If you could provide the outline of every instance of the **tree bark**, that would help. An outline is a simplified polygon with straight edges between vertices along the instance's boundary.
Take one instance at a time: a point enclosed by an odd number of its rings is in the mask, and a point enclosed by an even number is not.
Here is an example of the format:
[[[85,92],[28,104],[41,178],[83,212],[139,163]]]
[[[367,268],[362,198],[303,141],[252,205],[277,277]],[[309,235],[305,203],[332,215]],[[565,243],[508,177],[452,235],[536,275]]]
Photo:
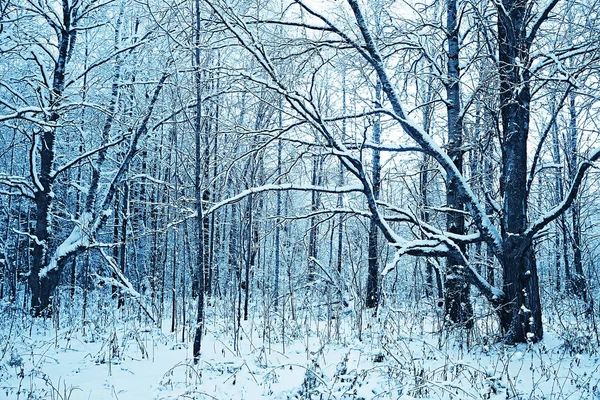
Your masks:
[[[36,211],[36,219],[34,232],[36,239],[33,246],[31,271],[28,278],[31,291],[31,312],[33,316],[51,316],[52,312],[50,306],[55,288],[58,284],[59,276],[58,272],[53,270],[44,275],[40,275],[41,270],[49,263],[49,254],[51,222],[51,205],[53,197],[53,187],[54,180],[52,175],[55,153],[54,147],[56,131],[56,124],[60,116],[54,109],[61,101],[65,82],[67,58],[71,39],[71,10],[67,1],[63,0],[62,15],[63,25],[61,29],[57,31],[58,38],[58,52],[55,65],[51,91],[48,102],[51,106],[51,111],[45,115],[44,120],[52,124],[42,128],[42,133],[35,133],[31,150],[31,172],[36,188],[34,199]],[[38,151],[40,155],[39,160],[39,175],[36,166],[37,162],[35,158]]]
[[[571,285],[572,283],[567,244],[567,236],[565,215],[563,213],[556,222],[555,235],[555,249],[556,253],[555,260],[555,286],[558,293],[561,289],[561,259],[564,263],[565,279],[564,286],[567,291],[572,289]],[[562,161],[558,131],[556,121],[554,121],[551,128],[553,149],[553,162],[557,165],[561,165]],[[555,178],[555,196],[554,200],[557,205],[564,196],[562,167],[556,171]],[[555,104],[553,104],[552,114],[556,113]]]
[[[194,364],[198,363],[200,356],[204,319],[204,299],[205,289],[204,285],[205,269],[205,237],[203,207],[203,201],[204,197],[201,187],[201,176],[203,167],[202,158],[203,153],[202,150],[203,144],[201,128],[202,109],[200,61],[200,30],[201,26],[200,5],[200,0],[195,0],[195,47],[194,56],[196,107],[194,124],[195,134],[195,192],[196,214],[196,229],[197,251],[196,257],[197,301],[197,311],[193,350]]]
[[[365,306],[368,308],[376,308],[379,303],[380,292],[379,285],[379,271],[378,248],[378,228],[375,218],[371,217],[369,226],[368,243],[368,274],[366,292],[366,299]],[[377,149],[373,149],[372,174],[373,196],[375,200],[379,199],[381,183],[381,172],[380,151]],[[381,122],[379,114],[376,118],[373,129],[373,145],[379,145],[381,136]],[[378,81],[375,88],[375,104],[377,108],[381,107],[381,86]]]
[[[534,251],[531,242],[524,234],[527,227],[527,142],[529,131],[531,94],[530,89],[530,72],[526,67],[529,63],[529,47],[526,24],[528,2],[521,0],[504,0],[498,6],[498,34],[501,114],[502,124],[502,172],[500,185],[503,196],[501,229],[503,240],[503,251],[501,257],[503,272],[504,303],[500,312],[501,325],[507,343],[536,342],[543,337],[537,268]]]
[[[459,30],[457,15],[457,0],[447,0],[447,30],[448,48],[446,93],[447,97],[448,136],[447,151],[458,172],[462,175],[463,171],[463,134],[460,99]],[[470,286],[463,272],[465,266],[453,258],[447,258],[444,292],[444,299],[446,319],[454,323],[463,325],[469,329],[473,327],[473,312],[470,300]],[[460,176],[453,174],[446,177],[446,201],[449,208],[458,212],[451,211],[447,212],[447,231],[453,233],[461,235],[465,234],[464,203],[458,189]],[[459,248],[464,254],[466,250],[464,245]]]
[[[575,199],[571,207],[572,231],[572,245],[574,274],[571,286],[574,293],[584,301],[587,301],[587,284],[583,268],[581,246],[582,246],[581,237],[581,227],[580,204],[579,200]],[[577,114],[575,104],[575,94],[571,92],[569,104],[569,136],[567,140],[569,181],[574,181],[577,170],[577,158],[578,154],[577,143],[578,139],[577,128]]]
[[[280,265],[281,263],[281,231],[280,220],[282,200],[281,197],[281,191],[277,191],[276,196],[276,204],[275,237],[275,255],[274,278],[274,291],[273,306],[277,309],[279,302]],[[282,149],[283,145],[281,139],[277,143],[277,177],[280,178],[282,173]],[[278,123],[278,127],[281,131],[283,127],[282,100],[281,97],[279,102]]]
[[[310,219],[308,252],[308,267],[307,280],[310,282],[314,280],[315,276],[315,261],[318,255],[317,238],[318,234],[317,217],[313,215]],[[318,185],[320,181],[320,171],[322,160],[321,155],[313,155],[312,159],[313,165],[312,171],[311,184],[314,186]],[[311,211],[315,211],[318,210],[320,203],[320,194],[314,190],[311,193]]]

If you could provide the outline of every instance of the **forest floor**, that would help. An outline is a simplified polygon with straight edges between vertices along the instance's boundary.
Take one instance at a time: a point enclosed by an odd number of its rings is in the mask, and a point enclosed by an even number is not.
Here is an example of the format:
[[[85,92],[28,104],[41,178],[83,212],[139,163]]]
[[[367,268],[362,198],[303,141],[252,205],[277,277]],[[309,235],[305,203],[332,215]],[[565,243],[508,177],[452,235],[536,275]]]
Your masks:
[[[164,321],[162,328],[138,323],[139,318],[115,318],[111,313],[67,327],[60,327],[50,321],[34,320],[16,311],[10,319],[4,314],[0,328],[0,399],[58,399],[63,400],[94,399],[275,399],[298,398],[329,399],[408,399],[421,398],[444,399],[600,399],[600,356],[594,352],[578,351],[549,329],[542,343],[507,346],[501,344],[467,345],[463,338],[428,331],[429,322],[403,319],[401,312],[386,318],[363,317],[359,335],[355,318],[348,316],[336,325],[337,320],[304,319],[276,325],[263,318],[240,322],[239,343],[233,343],[233,323],[213,318],[207,322],[207,332],[203,340],[201,362],[194,366],[188,330],[182,343],[182,330],[170,334],[170,321]]]

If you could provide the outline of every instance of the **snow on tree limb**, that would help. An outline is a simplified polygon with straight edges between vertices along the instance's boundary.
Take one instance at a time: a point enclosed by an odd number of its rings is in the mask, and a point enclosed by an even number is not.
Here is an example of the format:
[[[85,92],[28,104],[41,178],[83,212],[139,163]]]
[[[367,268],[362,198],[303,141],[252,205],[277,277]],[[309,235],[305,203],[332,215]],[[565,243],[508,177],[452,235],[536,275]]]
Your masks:
[[[284,184],[268,184],[247,189],[238,193],[234,196],[223,200],[215,204],[205,211],[205,215],[213,213],[224,206],[238,202],[250,195],[270,191],[316,191],[326,193],[333,193],[337,194],[341,193],[358,192],[363,192],[363,186],[359,184],[336,187],[325,187],[313,185],[296,185],[289,183]]]
[[[459,183],[457,187],[463,197],[471,215],[486,241],[497,255],[502,251],[502,240],[498,232],[487,216],[483,208],[462,175],[458,171],[450,158],[433,140],[430,136],[408,117],[390,80],[385,69],[382,57],[379,52],[372,37],[357,1],[353,0],[348,0],[353,12],[369,53],[372,60],[371,65],[375,70],[382,84],[382,88],[391,104],[394,111],[395,118],[404,129],[406,133],[435,158],[449,176],[456,178]]]
[[[97,153],[107,149],[115,146],[123,142],[126,138],[126,136],[117,139],[100,147],[87,152],[82,154],[68,162],[64,164],[52,172],[51,178],[56,178],[60,174],[70,168],[87,158],[88,158]]]
[[[588,169],[592,167],[597,160],[600,159],[600,147],[592,151],[588,159],[581,163],[570,186],[569,190],[563,199],[555,207],[548,211],[539,218],[525,231],[524,235],[531,241],[536,234],[566,211],[571,205],[577,196],[581,184]]]
[[[372,184],[360,159],[355,156],[331,133],[318,109],[309,98],[301,96],[298,92],[289,90],[278,75],[263,47],[259,46],[259,42],[240,17],[232,13],[230,9],[223,9],[208,1],[209,5],[242,46],[250,53],[263,68],[272,82],[252,75],[243,75],[248,79],[275,91],[284,97],[293,109],[313,126],[326,140],[334,155],[338,156],[344,165],[362,184],[369,210],[389,244],[401,250],[402,254],[433,256],[451,256],[466,262],[465,256],[454,242],[447,237],[430,233],[431,239],[420,241],[409,241],[398,235],[390,226],[385,216],[381,213],[374,197]],[[328,19],[311,9],[302,2],[297,2],[308,12],[320,19],[357,50],[371,65],[376,70],[385,92],[393,106],[393,111],[387,111],[420,146],[425,152],[434,156],[449,175],[457,176],[462,196],[466,198],[470,212],[481,232],[481,237],[490,244],[496,253],[501,252],[502,244],[500,236],[481,206],[467,183],[459,173],[447,154],[424,132],[412,121],[406,115],[384,69],[382,59],[371,37],[355,0],[350,2],[367,46],[360,46],[333,25]]]
[[[48,264],[40,270],[39,275],[40,279],[46,277],[49,272],[55,270],[61,270],[64,260],[71,256],[89,248],[93,240],[105,221],[111,213],[112,200],[117,190],[117,186],[128,169],[131,162],[137,150],[138,142],[148,132],[148,123],[163,86],[169,74],[165,71],[162,75],[154,91],[148,107],[147,113],[131,139],[130,145],[125,157],[104,196],[99,208],[95,210],[87,210],[79,219],[70,234],[56,249],[53,253]],[[88,196],[96,196],[96,192],[100,189],[97,185],[89,190]]]

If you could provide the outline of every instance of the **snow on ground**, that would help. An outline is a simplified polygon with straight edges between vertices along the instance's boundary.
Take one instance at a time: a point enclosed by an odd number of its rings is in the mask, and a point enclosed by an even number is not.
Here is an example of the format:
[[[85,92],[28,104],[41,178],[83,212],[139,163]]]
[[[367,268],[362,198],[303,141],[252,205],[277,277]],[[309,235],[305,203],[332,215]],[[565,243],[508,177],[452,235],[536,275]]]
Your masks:
[[[440,334],[415,333],[410,321],[383,321],[365,317],[360,341],[350,318],[343,323],[337,336],[334,321],[289,321],[284,332],[268,331],[262,321],[242,321],[238,352],[234,347],[231,321],[210,320],[202,348],[202,362],[195,366],[191,359],[191,342],[181,342],[181,329],[176,335],[169,332],[170,323],[164,321],[162,330],[148,325],[142,326],[134,320],[115,322],[109,318],[58,330],[50,323],[23,316],[0,328],[0,399],[117,399],[121,400],[176,399],[275,399],[298,398],[331,399],[412,399],[416,398],[449,399],[600,399],[600,360],[598,355],[578,354],[566,348],[552,331],[541,344],[508,347],[500,344],[467,346],[454,339],[441,339]],[[280,339],[285,334],[285,345]]]

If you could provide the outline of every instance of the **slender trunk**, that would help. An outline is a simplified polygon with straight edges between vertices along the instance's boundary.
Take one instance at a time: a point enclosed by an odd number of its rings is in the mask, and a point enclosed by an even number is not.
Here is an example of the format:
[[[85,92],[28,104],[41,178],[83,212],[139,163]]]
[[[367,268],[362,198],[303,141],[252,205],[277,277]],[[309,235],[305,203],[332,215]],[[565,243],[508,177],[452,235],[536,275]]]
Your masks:
[[[461,175],[463,172],[463,135],[460,98],[459,33],[457,14],[457,0],[447,0],[447,22],[448,56],[447,65],[448,75],[446,84],[448,127],[448,142],[447,147],[448,155]],[[448,258],[446,266],[444,300],[446,316],[451,321],[458,324],[462,324],[469,329],[473,327],[473,312],[470,299],[470,286],[463,271],[465,266],[458,263],[452,258]],[[447,212],[447,231],[461,235],[465,233],[465,223],[463,214],[464,204],[459,192],[459,176],[448,176],[446,184],[446,196],[447,206],[454,211]],[[465,252],[466,248],[461,245],[461,251]]]
[[[274,307],[277,308],[279,304],[279,293],[280,271],[280,266],[281,241],[280,237],[281,233],[280,221],[279,217],[281,214],[281,191],[277,191],[276,210],[276,215],[277,217],[275,223],[276,224],[275,231],[275,258],[274,281]],[[282,144],[280,140],[278,143],[278,177],[281,173],[281,156]]]
[[[171,332],[174,333],[177,329],[177,278],[178,242],[178,231],[176,228],[173,232],[172,252],[171,261],[171,287]],[[172,180],[174,181],[173,190],[173,198],[172,202],[175,207],[178,203],[179,197],[179,188],[178,159],[179,151],[178,147],[177,126],[173,124],[173,128],[171,132],[171,159],[174,166],[172,174]],[[184,270],[181,274],[185,274]],[[176,210],[175,213],[177,215]]]
[[[203,202],[208,204],[211,198],[211,192],[209,188],[210,182],[210,162],[211,158],[210,149],[210,142],[209,138],[211,131],[211,118],[207,118],[206,126],[204,130],[203,141],[204,152],[203,157],[203,182],[205,189],[202,194],[202,198]],[[205,217],[204,216],[202,225],[204,244],[204,258],[203,262],[204,266],[204,290],[206,295],[210,297],[212,289],[212,265],[210,261],[211,257],[209,251],[211,245],[210,240],[210,219]]]
[[[151,232],[150,258],[149,262],[150,268],[150,280],[152,307],[153,311],[158,313],[156,319],[160,321],[160,311],[158,307],[159,298],[158,297],[158,292],[161,285],[159,281],[158,268],[161,257],[159,253],[158,213],[159,196],[158,191],[155,185],[153,185],[150,196],[150,202],[149,223]],[[156,169],[156,165],[154,165],[150,173],[160,179],[160,173]]]
[[[113,239],[113,252],[112,256],[114,260],[119,260],[119,230],[121,223],[121,209],[120,211],[121,194],[117,192],[114,203],[113,218],[113,233],[112,231]],[[113,299],[118,299],[120,293],[118,285],[112,285],[112,291],[111,289]],[[75,265],[76,259],[74,256],[73,261],[73,277],[75,274]],[[112,278],[116,280],[117,276],[116,272],[112,272]]]
[[[246,241],[245,273],[244,290],[244,320],[248,320],[248,308],[250,285],[250,271],[252,266],[253,256],[253,243],[252,239],[253,231],[253,197],[254,197],[251,193],[248,197],[246,214],[247,216]]]
[[[307,278],[309,282],[314,280],[315,276],[315,261],[318,255],[317,242],[318,230],[317,221],[317,217],[314,216],[310,218],[308,253],[308,274]],[[320,156],[314,155],[313,158],[313,163],[311,183],[314,186],[318,185],[319,177]],[[319,207],[319,195],[314,189],[311,193],[311,211],[316,211]]]
[[[492,197],[493,189],[493,180],[494,170],[492,166],[492,157],[495,148],[493,139],[492,130],[488,127],[485,138],[487,142],[486,150],[483,154],[484,173],[483,182],[483,188],[487,196]],[[495,286],[494,255],[492,249],[486,243],[486,248],[485,263],[487,267],[486,270],[486,278],[490,285]],[[489,199],[485,199],[485,211],[487,215],[493,215],[494,209]],[[485,120],[487,121],[492,120],[492,117],[487,109]]]
[[[217,213],[212,213],[210,217],[210,258],[209,262],[210,266],[210,276],[209,280],[211,285],[211,289],[212,295],[216,295],[221,296],[221,290],[219,278],[219,264],[215,262],[216,256],[216,249],[219,248],[220,238],[217,225]],[[214,180],[218,175],[219,156],[218,152],[219,148],[219,134],[220,102],[218,98],[215,105],[214,130],[213,163],[213,171],[212,176]],[[220,76],[217,70],[216,85],[216,92],[218,93],[220,89]],[[214,202],[218,199],[216,189],[211,193],[213,202]],[[218,50],[217,55],[217,66],[220,67],[220,53]]]
[[[344,281],[342,275],[343,242],[343,233],[344,221],[343,216],[341,213],[338,219],[337,253],[337,263],[338,283],[339,291],[338,295],[339,305],[338,310],[340,310],[343,302]],[[346,75],[343,73],[342,92],[342,109],[343,115],[346,115],[347,106]],[[344,185],[344,167],[342,162],[340,159],[339,166],[338,183],[340,187]],[[346,133],[347,123],[346,119],[343,119],[341,136],[342,142],[346,139]],[[338,193],[337,203],[337,207],[343,207],[343,195]],[[336,324],[336,328],[339,334],[339,315]]]
[[[481,195],[483,186],[480,168],[481,162],[481,147],[477,145],[481,137],[482,113],[482,106],[480,101],[476,101],[475,106],[475,114],[474,131],[472,141],[473,145],[470,154],[470,178],[473,183],[473,188],[475,192],[480,194],[479,199],[485,200],[485,195]],[[472,257],[476,262],[476,270],[480,275],[483,274],[483,253],[482,242],[477,242],[475,245],[474,253]]]
[[[441,306],[444,297],[443,286],[440,271],[434,264],[430,258],[426,258],[426,277],[425,294],[428,296],[433,296],[435,287],[435,295],[439,301],[438,305]],[[430,223],[430,213],[428,209],[430,207],[429,200],[429,178],[430,158],[428,155],[424,155],[421,165],[420,182],[420,192],[422,205],[421,219],[426,223]],[[434,282],[434,275],[435,277],[435,285]]]
[[[555,260],[555,271],[556,269],[555,286],[558,293],[561,289],[561,259],[564,259],[565,277],[566,280],[565,285],[566,290],[571,290],[571,281],[570,266],[568,261],[567,242],[563,239],[566,239],[566,232],[565,217],[563,213],[559,218],[556,224],[555,235],[555,249],[556,253]],[[558,134],[558,128],[555,120],[551,129],[552,136],[553,161],[557,166],[562,164],[561,155],[560,144]],[[555,193],[554,200],[557,204],[564,197],[563,181],[561,169],[557,169],[555,176]],[[552,115],[556,112],[553,108]]]
[[[123,191],[121,197],[121,209],[119,236],[119,267],[122,275],[125,276],[126,270],[127,248],[127,234],[128,220],[130,213],[129,206],[130,208],[129,193],[129,185],[125,182],[123,185]],[[125,298],[121,293],[118,298],[118,308],[125,306]]]
[[[423,154],[423,158],[420,167],[420,173],[419,188],[421,204],[421,218],[426,223],[430,223],[430,214],[429,209],[430,205],[429,198],[429,186],[430,182],[429,171],[431,163],[431,158],[427,154]],[[425,271],[426,278],[425,287],[425,296],[434,296],[434,286],[436,289],[435,294],[438,300],[438,306],[443,306],[443,285],[440,272],[430,258],[426,258]],[[433,107],[430,105],[422,108],[422,129],[429,134],[432,121]],[[432,96],[432,81],[430,77],[425,84],[427,90],[418,92],[423,96],[421,101],[425,104],[430,104]],[[431,75],[431,66],[429,66],[429,72]],[[434,274],[435,276],[435,286],[434,283]]]
[[[279,218],[281,214],[281,191],[277,191],[276,196],[275,244],[275,257],[274,280],[274,306],[276,310],[279,304],[279,292],[280,270],[280,254],[281,250],[280,235],[281,228],[280,226],[281,222]],[[282,141],[278,139],[277,148],[277,174],[278,180],[281,176],[282,170]],[[280,131],[283,126],[282,117],[282,110],[283,102],[281,96],[279,101],[278,124]]]
[[[193,350],[194,364],[199,361],[203,330],[204,320],[204,299],[205,289],[204,285],[205,257],[204,221],[203,210],[203,193],[201,190],[202,148],[201,116],[202,111],[201,94],[200,51],[200,30],[201,26],[200,11],[200,0],[195,0],[195,48],[194,57],[196,100],[196,111],[194,124],[195,134],[195,192],[196,214],[196,229],[197,251],[196,259],[198,284],[197,291],[197,312]]]
[[[373,216],[370,220],[368,240],[368,271],[366,293],[366,302],[365,304],[367,308],[376,308],[379,303],[379,281],[378,248],[378,229],[376,221]],[[372,174],[373,195],[375,200],[379,199],[381,183],[380,174],[381,176],[380,151],[374,148],[373,152],[372,169]],[[381,131],[381,123],[380,116],[377,115],[373,129],[373,145],[380,145]],[[381,107],[381,84],[378,82],[375,88],[376,107]]]
[[[337,268],[338,275],[340,279],[340,288],[343,282],[341,281],[343,253],[343,245],[344,221],[342,215],[339,216],[338,223],[337,251]],[[344,168],[340,161],[339,170],[339,174],[338,183],[340,187],[344,185],[344,173],[343,175]],[[343,207],[343,195],[339,194],[337,203],[338,207]]]
[[[580,201],[577,198],[573,203],[571,208],[572,226],[572,244],[574,273],[572,286],[575,294],[585,301],[587,301],[587,285],[582,263],[581,240]],[[575,106],[575,93],[570,93],[569,112],[570,117],[569,128],[569,136],[567,140],[569,181],[574,181],[577,169],[577,157],[578,153],[577,146],[578,137],[577,130],[577,114]]]
[[[173,240],[171,264],[171,286],[172,284],[171,293],[171,332],[174,333],[177,328],[177,292],[176,288],[177,282],[177,258],[178,254],[177,252],[178,234],[177,230],[174,230],[173,235]]]

